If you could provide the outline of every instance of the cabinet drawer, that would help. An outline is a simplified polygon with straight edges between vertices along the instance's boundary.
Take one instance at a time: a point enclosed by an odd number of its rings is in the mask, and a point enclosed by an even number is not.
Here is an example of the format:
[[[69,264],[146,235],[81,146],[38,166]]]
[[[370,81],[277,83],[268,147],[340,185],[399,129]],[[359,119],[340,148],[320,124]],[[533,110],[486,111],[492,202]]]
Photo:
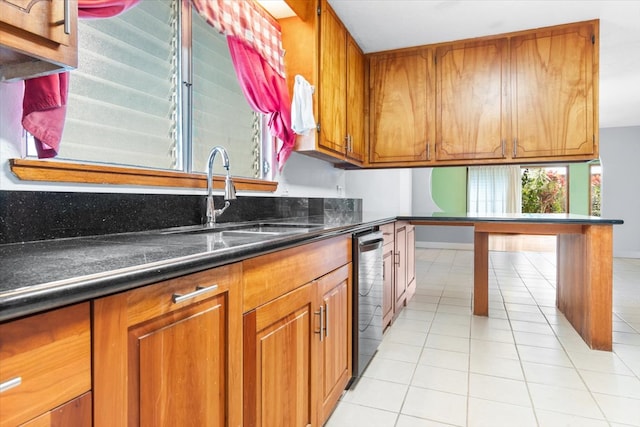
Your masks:
[[[0,325],[0,383],[3,389],[0,393],[0,427],[13,426],[29,420],[62,404],[91,389],[91,366],[90,321],[89,302],[72,306],[28,317]]]
[[[395,239],[394,235],[395,233],[395,223],[390,223],[388,224],[384,224],[379,227],[383,234],[384,245],[386,245],[390,243],[393,243]]]

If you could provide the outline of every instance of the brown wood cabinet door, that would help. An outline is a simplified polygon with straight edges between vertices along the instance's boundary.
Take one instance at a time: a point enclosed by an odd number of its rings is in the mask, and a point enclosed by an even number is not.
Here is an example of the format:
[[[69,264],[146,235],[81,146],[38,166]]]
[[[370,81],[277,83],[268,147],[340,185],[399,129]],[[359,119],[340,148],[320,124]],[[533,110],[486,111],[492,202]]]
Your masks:
[[[392,242],[383,246],[383,328],[385,328],[392,322],[394,311],[394,274],[395,258],[394,243]]]
[[[92,395],[90,391],[80,396],[42,415],[30,421],[20,425],[22,427],[92,427]]]
[[[396,227],[395,244],[395,274],[394,307],[395,313],[398,313],[405,304],[406,299],[407,281],[407,255],[406,251],[407,233],[406,225],[399,226],[397,223]]]
[[[415,271],[416,267],[415,260],[415,226],[408,224],[407,227],[406,252],[407,254],[406,275],[407,285],[407,302],[412,298],[415,293],[416,289],[416,276]]]
[[[347,39],[347,103],[346,110],[347,138],[346,157],[360,163],[364,161],[365,139],[364,108],[365,62],[364,55],[352,37],[348,36]]]
[[[370,62],[370,109],[371,113],[370,128],[370,143],[369,162],[374,163],[428,161],[431,157],[432,147],[435,137],[435,101],[435,76],[433,64],[433,51],[429,48],[419,50],[372,56]]]
[[[493,159],[505,157],[508,119],[506,115],[508,79],[507,52],[507,39],[502,39],[454,44],[439,47],[436,52],[437,73],[436,140],[436,160],[483,159]]]
[[[347,34],[346,30],[327,2],[323,0],[320,21],[320,72],[319,84],[316,89],[319,93],[319,108],[320,138],[319,145],[336,153],[340,153],[344,156],[346,148],[346,113],[347,109],[346,100],[347,87],[346,66],[346,52]]]
[[[236,264],[186,276],[99,299],[93,302],[94,328],[94,426],[166,426],[173,425],[196,426],[235,426],[241,424],[241,332],[240,265]],[[184,300],[174,300],[179,295],[185,296]],[[209,291],[193,292],[202,287]]]
[[[320,342],[321,353],[320,358],[320,368],[319,395],[321,400],[319,414],[320,419],[318,425],[323,425],[333,410],[351,377],[352,369],[351,351],[352,347],[352,299],[351,264],[348,264],[318,279],[317,286],[324,318],[323,324],[324,328]]]
[[[598,84],[594,76],[596,54],[595,43],[597,39],[596,26],[590,23],[577,26],[573,25],[551,30],[537,32],[512,38],[511,43],[512,109],[513,157],[522,158],[556,156],[589,155],[594,153],[596,134],[594,116],[598,114],[594,101],[594,84]]]
[[[244,425],[269,427],[274,426],[284,426],[301,427],[315,424],[317,406],[312,379],[315,374],[312,370],[319,326],[319,316],[315,315],[312,308],[314,287],[311,282],[244,315]]]

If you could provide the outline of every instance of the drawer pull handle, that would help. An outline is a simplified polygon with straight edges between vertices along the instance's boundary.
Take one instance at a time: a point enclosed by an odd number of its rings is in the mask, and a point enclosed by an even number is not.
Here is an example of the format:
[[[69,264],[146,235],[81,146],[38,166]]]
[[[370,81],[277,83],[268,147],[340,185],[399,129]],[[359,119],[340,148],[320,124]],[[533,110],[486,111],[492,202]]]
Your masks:
[[[215,291],[218,287],[218,285],[211,285],[213,286],[205,287],[197,286],[195,291],[183,295],[177,294],[173,294],[172,299],[173,303],[179,303],[196,297],[209,292]]]
[[[22,380],[21,377],[17,377],[6,381],[2,383],[0,383],[0,393],[2,393],[18,386],[21,385]]]

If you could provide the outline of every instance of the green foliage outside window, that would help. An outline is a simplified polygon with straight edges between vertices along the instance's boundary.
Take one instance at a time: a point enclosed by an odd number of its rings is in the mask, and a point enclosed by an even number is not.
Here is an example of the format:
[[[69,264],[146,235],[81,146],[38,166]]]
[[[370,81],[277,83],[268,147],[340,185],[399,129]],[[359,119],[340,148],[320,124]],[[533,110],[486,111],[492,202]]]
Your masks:
[[[601,216],[601,174],[597,173],[593,173],[591,176],[591,216]]]
[[[553,170],[542,168],[524,168],[522,175],[522,213],[562,213],[566,212],[566,177]]]

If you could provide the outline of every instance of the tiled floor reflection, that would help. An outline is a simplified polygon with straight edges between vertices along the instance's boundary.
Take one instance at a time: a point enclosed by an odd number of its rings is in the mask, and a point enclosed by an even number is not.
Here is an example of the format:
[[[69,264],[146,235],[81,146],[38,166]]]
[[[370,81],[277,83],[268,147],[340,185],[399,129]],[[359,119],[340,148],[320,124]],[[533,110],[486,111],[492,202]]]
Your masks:
[[[555,307],[555,254],[547,252],[490,252],[490,316],[486,318],[471,316],[473,252],[464,250],[416,249],[417,293],[386,334],[380,349],[354,391],[346,391],[326,427],[363,427],[506,426],[510,427],[533,426],[553,427],[640,426],[640,259],[614,259],[614,352],[590,350]]]

